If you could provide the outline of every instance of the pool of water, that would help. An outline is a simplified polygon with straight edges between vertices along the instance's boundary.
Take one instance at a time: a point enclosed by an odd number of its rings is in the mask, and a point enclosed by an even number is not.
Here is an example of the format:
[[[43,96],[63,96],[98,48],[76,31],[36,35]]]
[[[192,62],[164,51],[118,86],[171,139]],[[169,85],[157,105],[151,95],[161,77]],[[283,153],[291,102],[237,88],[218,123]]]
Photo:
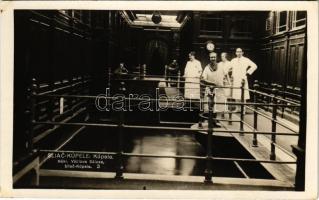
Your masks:
[[[205,156],[206,152],[205,148],[195,137],[196,132],[192,133],[188,132],[184,133],[179,131],[147,130],[131,129],[133,130],[125,130],[123,137],[123,151],[129,153],[141,154],[174,155]],[[180,175],[203,176],[206,165],[206,160],[200,160],[173,158],[157,158],[135,157],[127,157],[123,160],[124,166],[124,172],[133,173],[159,174],[168,175]],[[103,128],[94,127],[90,128],[86,128],[70,141],[62,150],[75,151],[114,152],[118,151],[118,131],[114,128]],[[265,168],[258,163],[244,162],[237,162],[237,166],[233,161],[223,161],[213,160],[212,167],[213,177],[232,177],[245,178],[245,175],[239,170],[238,165],[250,178],[274,179]],[[245,158],[253,159],[249,152],[233,137],[229,137],[213,136],[213,142],[212,146],[213,156],[220,157]],[[108,172],[116,172],[117,160],[115,159],[105,160],[100,166],[89,169],[69,168],[71,170],[82,170]],[[57,163],[57,159],[50,159],[41,167],[45,169],[63,169],[65,164]]]

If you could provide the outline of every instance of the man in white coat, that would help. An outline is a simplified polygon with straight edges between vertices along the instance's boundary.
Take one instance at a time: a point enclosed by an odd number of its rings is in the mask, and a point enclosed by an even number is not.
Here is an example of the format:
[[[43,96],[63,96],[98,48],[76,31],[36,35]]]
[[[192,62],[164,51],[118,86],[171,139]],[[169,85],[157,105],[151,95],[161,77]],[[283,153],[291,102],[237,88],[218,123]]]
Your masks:
[[[219,87],[223,87],[224,82],[225,72],[223,68],[219,65],[217,63],[217,55],[215,52],[211,52],[209,55],[210,62],[205,68],[202,74],[202,79],[212,85],[217,86],[214,90],[215,96],[215,101],[218,102],[225,102],[225,93],[223,88],[219,88]],[[220,104],[216,104],[214,107],[214,112],[221,112],[225,111],[225,109],[224,105]],[[205,103],[204,110],[204,111],[208,111],[207,103]],[[207,100],[208,99],[206,93],[205,96],[205,100]],[[208,89],[207,87],[206,90]]]
[[[212,86],[215,86],[215,89],[212,91],[207,87],[206,90],[207,91],[214,92],[215,99],[213,100],[216,102],[222,103],[226,102],[225,91],[223,88],[219,88],[224,86],[224,79],[226,75],[226,71],[224,69],[221,65],[217,64],[217,55],[215,52],[211,52],[209,55],[210,62],[205,68],[202,74],[202,79],[207,83]],[[217,113],[222,113],[222,115],[225,111],[225,105],[223,104],[215,104],[213,108],[213,118],[217,118]],[[204,103],[204,112],[208,112],[208,104]],[[205,92],[204,102],[209,101],[208,100],[208,96]],[[216,127],[220,127],[220,125],[218,125],[216,120],[214,120],[214,126]]]
[[[187,99],[200,99],[200,79],[202,72],[202,67],[200,61],[199,62],[196,58],[195,60],[195,52],[193,51],[189,53],[189,60],[187,63],[184,71],[185,85],[184,97]]]
[[[257,65],[248,58],[243,56],[244,52],[241,48],[237,48],[236,51],[236,58],[232,59],[230,64],[232,69],[233,83],[233,87],[240,87],[243,79],[245,83],[244,87],[245,89],[249,89],[247,75],[251,75],[257,68]],[[239,89],[234,89],[233,92],[233,96],[232,96],[238,103],[241,99],[241,90]],[[251,98],[248,90],[244,90],[244,101]]]

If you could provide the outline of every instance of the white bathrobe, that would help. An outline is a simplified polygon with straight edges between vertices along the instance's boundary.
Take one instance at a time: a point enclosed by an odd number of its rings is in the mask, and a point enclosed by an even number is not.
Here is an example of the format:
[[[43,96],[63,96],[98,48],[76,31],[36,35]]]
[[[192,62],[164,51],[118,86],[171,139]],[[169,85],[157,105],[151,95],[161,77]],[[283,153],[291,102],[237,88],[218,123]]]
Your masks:
[[[222,61],[218,63],[218,69],[222,69],[224,78],[223,82],[223,86],[230,87],[231,85],[230,81],[230,77],[229,77],[228,73],[231,67],[230,62],[231,61],[222,62]],[[227,97],[231,97],[231,90],[228,88],[224,88],[225,96]],[[224,77],[226,76],[227,78]]]
[[[232,73],[233,79],[233,87],[241,87],[241,83],[244,78],[245,84],[244,88],[249,89],[248,82],[246,74],[247,73],[251,75],[257,68],[257,65],[248,58],[242,56],[241,58],[237,58],[237,57],[231,60]],[[240,100],[241,98],[241,90],[239,89],[234,89],[233,92],[233,98],[237,100]],[[250,99],[249,91],[247,90],[245,90],[244,94],[244,98],[245,100]],[[249,69],[247,68],[250,67]]]
[[[203,80],[205,80],[214,84],[217,88],[214,89],[214,91],[210,91],[215,93],[214,97],[215,95],[214,101],[220,103],[226,103],[225,90],[222,88],[218,88],[218,86],[223,86],[224,82],[225,71],[224,70],[220,65],[218,65],[216,71],[212,71],[211,67],[210,69],[210,64],[208,64],[205,68],[202,74],[202,75]],[[214,113],[225,112],[226,110],[226,104],[215,104],[213,110]],[[205,91],[204,102],[204,112],[208,112],[208,104],[205,102],[208,101],[208,97]],[[209,90],[207,86],[206,91]]]
[[[186,65],[184,73],[185,81],[185,90],[184,97],[190,99],[200,99],[200,79],[202,72],[201,62],[195,59],[192,61],[188,61]],[[188,82],[193,82],[191,83],[186,83]]]

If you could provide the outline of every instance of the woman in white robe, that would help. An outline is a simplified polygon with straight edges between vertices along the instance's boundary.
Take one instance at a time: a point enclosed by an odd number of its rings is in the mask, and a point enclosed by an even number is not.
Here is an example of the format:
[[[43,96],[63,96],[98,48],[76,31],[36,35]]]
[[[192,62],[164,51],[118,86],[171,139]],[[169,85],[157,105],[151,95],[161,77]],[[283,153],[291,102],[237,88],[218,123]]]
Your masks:
[[[231,68],[230,61],[227,60],[227,54],[226,52],[222,52],[221,55],[221,62],[218,63],[218,69],[222,69],[222,70],[224,74],[223,86],[227,87],[231,87],[231,80],[229,74],[229,72]],[[225,96],[229,98],[231,97],[231,90],[228,88],[224,88]]]
[[[200,61],[196,60],[195,57],[195,52],[190,52],[189,55],[189,59],[190,59],[187,63],[184,71],[185,85],[184,97],[188,99],[200,99],[200,78],[202,73],[202,69]]]

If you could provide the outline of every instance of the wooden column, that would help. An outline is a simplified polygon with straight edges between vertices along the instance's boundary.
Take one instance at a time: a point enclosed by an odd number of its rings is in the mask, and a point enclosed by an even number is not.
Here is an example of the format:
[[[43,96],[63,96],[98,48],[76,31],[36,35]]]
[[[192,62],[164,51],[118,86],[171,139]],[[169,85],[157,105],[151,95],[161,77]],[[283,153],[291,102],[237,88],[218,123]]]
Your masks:
[[[192,17],[193,23],[193,31],[192,46],[192,50],[196,51],[197,55],[196,55],[198,59],[199,53],[198,55],[200,48],[197,43],[198,43],[198,37],[200,33],[200,13],[199,11],[195,11],[194,13],[193,11],[193,19]]]
[[[307,24],[306,22],[305,35],[304,53],[303,66],[301,72],[301,104],[300,113],[299,128],[299,132],[298,145],[292,145],[292,149],[293,153],[297,156],[297,164],[295,182],[295,190],[298,191],[304,191],[305,189],[305,159],[306,139],[306,135],[307,109],[307,104],[306,106],[307,100]]]
[[[172,30],[173,34],[173,39],[172,54],[172,61],[173,59],[178,60],[178,59],[180,55],[180,33],[178,29],[174,29]]]

